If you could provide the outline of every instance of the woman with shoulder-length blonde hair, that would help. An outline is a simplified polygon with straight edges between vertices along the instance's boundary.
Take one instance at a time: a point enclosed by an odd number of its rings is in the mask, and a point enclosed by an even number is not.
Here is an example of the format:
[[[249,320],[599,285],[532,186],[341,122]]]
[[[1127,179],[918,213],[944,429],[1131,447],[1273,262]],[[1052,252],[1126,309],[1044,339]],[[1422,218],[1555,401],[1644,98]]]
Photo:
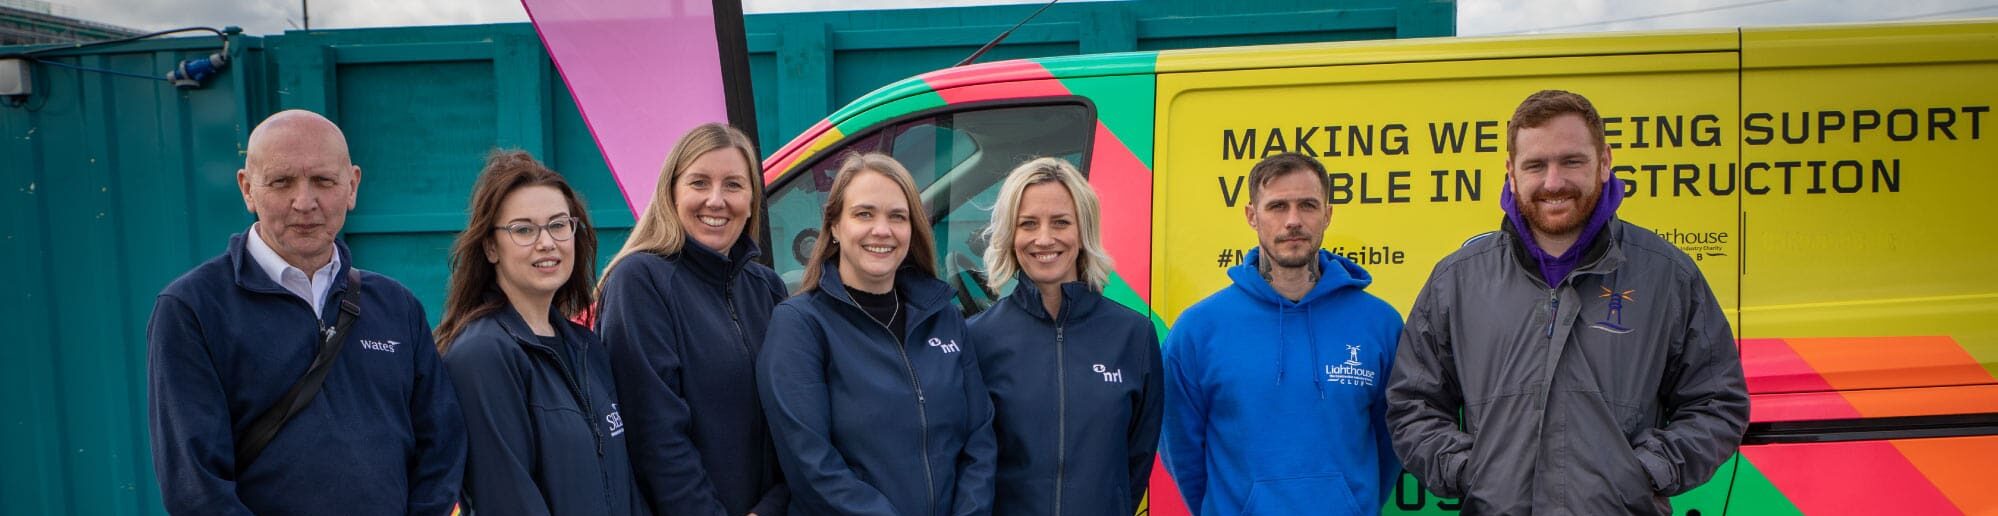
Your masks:
[[[651,204],[644,210],[622,250],[612,259],[600,288],[597,326],[611,352],[627,431],[631,433],[630,459],[652,514],[738,515],[783,515],[789,498],[755,392],[754,365],[774,305],[786,297],[783,283],[773,270],[755,261],[758,218],[763,216],[763,190],[754,147],[740,130],[713,122],[695,127],[679,139],[665,161]]]
[[[1145,496],[1159,438],[1163,397],[1163,374],[1157,337],[1149,318],[1104,296],[1113,264],[1101,244],[1100,209],[1095,193],[1074,165],[1057,158],[1037,158],[1016,166],[1003,183],[985,235],[990,244],[984,255],[993,291],[1011,282],[1013,291],[968,323],[980,367],[993,400],[999,453],[994,511],[995,515],[1132,514]]]
[[[608,354],[592,331],[567,319],[587,307],[597,242],[582,201],[563,178],[521,151],[494,151],[472,189],[468,227],[459,234],[451,254],[451,273],[444,315],[434,336],[459,398],[469,439],[464,489],[466,504],[479,515],[642,515],[619,426],[619,399],[612,383]]]
[[[984,514],[990,511],[995,457],[990,402],[968,342],[964,320],[951,302],[953,290],[936,276],[933,235],[916,187],[905,167],[884,154],[847,155],[834,181],[824,209],[819,239],[807,266],[801,293],[777,306],[758,366],[757,383],[791,491],[794,514],[898,514],[907,515]]]

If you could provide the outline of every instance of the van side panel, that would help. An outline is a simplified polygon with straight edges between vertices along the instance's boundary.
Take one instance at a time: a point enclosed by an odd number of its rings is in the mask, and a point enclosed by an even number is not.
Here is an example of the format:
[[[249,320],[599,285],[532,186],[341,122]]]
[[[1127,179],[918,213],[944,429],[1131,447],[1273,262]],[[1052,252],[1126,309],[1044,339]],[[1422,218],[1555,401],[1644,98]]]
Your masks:
[[[1915,437],[1913,424],[1956,424],[1998,411],[1998,274],[1990,267],[1998,244],[1990,235],[1998,217],[1990,210],[1998,152],[1992,108],[1998,101],[1998,29],[1988,22],[1836,29],[1743,30],[1741,189],[1745,229],[1740,336],[1753,401],[1750,435],[1734,498],[1748,512],[1788,506],[1807,514],[1982,514],[1998,511],[1998,491],[1990,490],[1989,464],[1998,463],[1998,436]],[[1829,421],[1861,426],[1815,432],[1816,442],[1787,441],[1783,430],[1823,426]],[[1858,427],[1880,432],[1861,436]]]
[[[1676,241],[1695,258],[1731,316],[1737,303],[1738,189],[1708,175],[1713,169],[1725,173],[1737,152],[1735,132],[1738,54],[1715,50],[1710,37],[1683,48],[1650,46],[1644,55],[1554,56],[1321,66],[1160,74],[1160,130],[1155,253],[1164,261],[1155,276],[1153,307],[1169,322],[1190,305],[1228,284],[1224,271],[1258,243],[1243,214],[1249,202],[1246,172],[1262,156],[1290,150],[1319,157],[1332,175],[1332,221],[1324,246],[1363,265],[1375,278],[1368,290],[1405,312],[1436,262],[1473,236],[1498,229],[1502,215],[1498,200],[1506,176],[1506,123],[1515,104],[1540,89],[1567,89],[1591,97],[1605,118],[1617,184],[1628,196],[1618,215]],[[1405,476],[1385,512],[1439,515],[1455,511],[1455,501],[1432,498]],[[1721,514],[1732,469],[1724,465],[1716,481],[1674,500],[1675,508]]]

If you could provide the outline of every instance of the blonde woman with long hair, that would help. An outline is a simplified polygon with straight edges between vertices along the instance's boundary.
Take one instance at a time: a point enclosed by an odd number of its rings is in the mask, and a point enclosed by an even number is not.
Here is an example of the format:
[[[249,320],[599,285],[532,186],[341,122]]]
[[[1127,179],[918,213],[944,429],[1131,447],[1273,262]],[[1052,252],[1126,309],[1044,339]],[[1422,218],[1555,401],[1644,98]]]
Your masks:
[[[1103,246],[1100,210],[1096,195],[1076,167],[1059,158],[1037,158],[1017,166],[1003,183],[985,236],[989,243],[984,258],[993,292],[1012,282],[1013,291],[968,323],[981,369],[994,403],[996,435],[1000,448],[994,515],[1132,514],[1144,498],[1159,438],[1163,398],[1163,375],[1157,338],[1149,318],[1104,296],[1113,265]]]
[[[785,298],[784,284],[772,269],[755,262],[758,219],[763,216],[763,192],[754,147],[743,132],[719,123],[694,127],[677,142],[663,165],[653,198],[624,245],[611,262],[600,287],[598,328],[611,353],[634,473],[653,515],[783,515],[788,496],[754,387],[754,364],[774,305]]]

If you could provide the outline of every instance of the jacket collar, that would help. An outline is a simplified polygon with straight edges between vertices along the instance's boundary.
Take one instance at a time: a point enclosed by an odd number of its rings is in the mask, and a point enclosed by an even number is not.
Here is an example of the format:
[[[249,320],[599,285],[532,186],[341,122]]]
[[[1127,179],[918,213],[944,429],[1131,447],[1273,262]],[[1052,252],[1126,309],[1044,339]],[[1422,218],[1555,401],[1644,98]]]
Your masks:
[[[517,312],[510,304],[504,304],[504,296],[500,295],[503,302],[502,306],[490,315],[511,338],[523,347],[540,350],[559,355],[559,351],[543,344],[539,337],[534,334],[522,315]],[[586,346],[588,341],[582,338],[572,324],[551,310],[550,315],[550,322],[564,342],[574,346]],[[499,294],[488,292],[489,296]]]
[[[1573,277],[1580,274],[1605,274],[1616,270],[1625,260],[1622,241],[1627,225],[1620,219],[1613,219],[1606,224],[1601,233],[1589,243],[1589,247],[1585,250],[1580,264],[1568,276]],[[1502,217],[1500,223],[1503,236],[1501,242],[1507,247],[1519,269],[1539,283],[1546,283],[1537,269],[1538,259],[1527,246],[1532,245],[1522,238],[1509,219]],[[1543,285],[1550,288],[1554,285]]]
[[[760,255],[760,250],[745,231],[730,248],[726,256],[701,244],[690,237],[684,237],[679,256],[702,280],[717,284],[727,284],[740,274],[745,267]]]
[[[908,307],[907,320],[911,329],[917,323],[950,306],[950,300],[956,291],[941,280],[927,274],[912,266],[905,265],[896,272],[895,290],[901,293],[904,305]],[[821,293],[830,296],[856,311],[863,311],[848,293],[839,275],[837,256],[823,263],[817,290]]]
[[[1080,280],[1060,284],[1062,296],[1060,310],[1065,313],[1065,318],[1078,319],[1090,313],[1103,298],[1102,294]],[[1053,321],[1064,314],[1048,314],[1041,298],[1042,293],[1038,285],[1021,272],[1016,275],[1014,290],[1005,298],[1027,314],[1043,320]]]
[[[259,293],[289,295],[289,291],[285,289],[265,272],[248,250],[248,240],[247,233],[237,233],[231,237],[227,253],[233,272],[235,284],[240,288]],[[336,257],[339,266],[333,271],[334,275],[329,297],[343,291],[347,286],[347,278],[352,262],[349,249],[342,239],[335,238],[334,242]],[[331,302],[327,307],[337,309]]]

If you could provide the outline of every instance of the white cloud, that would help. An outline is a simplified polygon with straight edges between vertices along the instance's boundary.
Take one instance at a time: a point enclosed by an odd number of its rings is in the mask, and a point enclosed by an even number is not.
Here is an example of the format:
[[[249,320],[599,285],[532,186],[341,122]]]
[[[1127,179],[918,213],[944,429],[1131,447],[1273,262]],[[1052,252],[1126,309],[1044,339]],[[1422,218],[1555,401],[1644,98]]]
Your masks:
[[[1522,33],[1597,32],[1691,28],[1722,28],[1918,19],[1942,19],[1998,16],[1998,2],[1987,0],[1897,0],[1889,3],[1866,0],[1655,0],[1647,2],[1629,2],[1610,0],[1581,0],[1525,2],[1494,0],[1458,0],[1458,33],[1463,36]]]
[[[1869,0],[1655,0],[1644,2],[1617,0],[1458,0],[1458,35],[1552,32],[1596,32],[1685,28],[1711,28],[1892,20],[1908,18],[1942,19],[1998,16],[1998,0],[1895,0],[1889,3]],[[276,34],[303,24],[299,0],[52,0],[54,4],[71,6],[75,17],[146,30],[190,26],[242,26],[248,34]],[[528,20],[519,0],[302,0],[311,4],[313,28],[342,28],[516,22]],[[1042,0],[743,0],[746,13],[764,13],[863,9],[901,9],[1003,4],[1039,4]]]

